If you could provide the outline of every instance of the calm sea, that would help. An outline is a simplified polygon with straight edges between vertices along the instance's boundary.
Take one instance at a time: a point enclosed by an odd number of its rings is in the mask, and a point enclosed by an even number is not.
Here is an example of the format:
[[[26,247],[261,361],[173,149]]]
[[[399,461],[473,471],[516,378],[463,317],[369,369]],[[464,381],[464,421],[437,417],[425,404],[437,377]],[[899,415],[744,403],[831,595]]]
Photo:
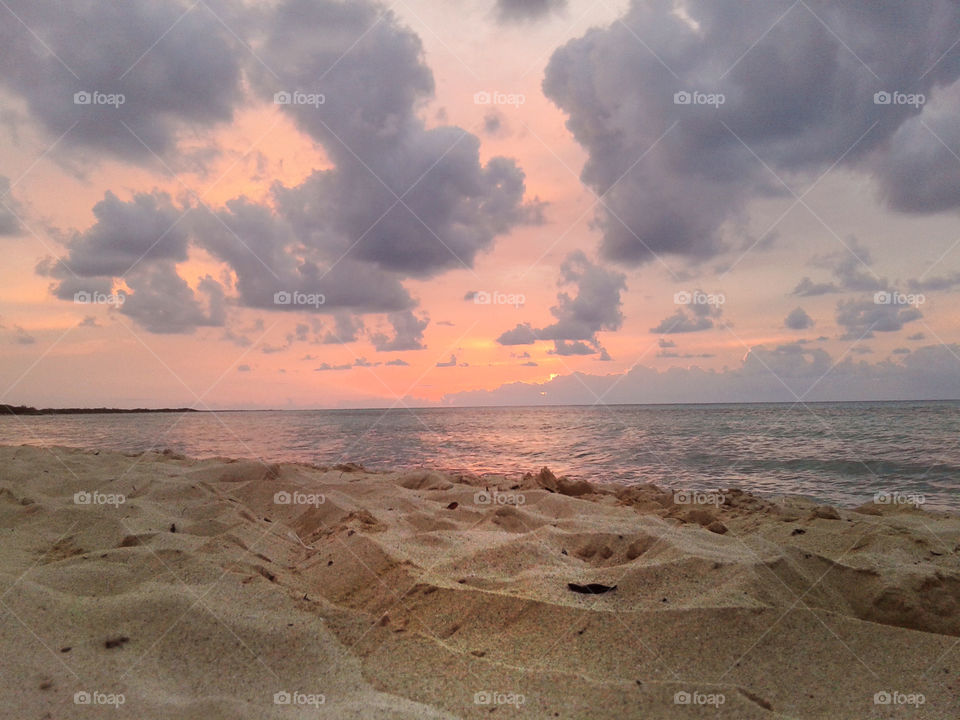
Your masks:
[[[764,494],[792,493],[851,507],[870,500],[876,492],[901,493],[900,498],[922,497],[928,507],[960,509],[960,402],[900,402],[892,403],[840,403],[574,407],[284,411],[159,414],[0,417],[0,444],[64,445],[133,451],[168,448],[190,456],[258,457],[266,461],[290,460],[324,464],[355,460],[374,470],[426,466],[447,470],[516,474],[549,466],[554,472],[592,480],[626,483],[651,482],[677,489],[708,489],[736,487]]]

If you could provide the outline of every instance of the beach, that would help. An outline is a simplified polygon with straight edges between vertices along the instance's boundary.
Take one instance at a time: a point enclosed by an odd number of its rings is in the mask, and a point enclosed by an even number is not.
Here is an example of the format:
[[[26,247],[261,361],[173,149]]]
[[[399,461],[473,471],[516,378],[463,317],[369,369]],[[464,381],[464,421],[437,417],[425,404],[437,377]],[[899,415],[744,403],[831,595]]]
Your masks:
[[[558,478],[544,468],[521,468],[505,477],[442,473],[429,469],[373,473],[354,463],[329,467],[220,458],[196,460],[170,452],[126,453],[53,447],[0,446],[0,653],[0,716],[24,718],[483,718],[960,718],[960,518],[895,501],[841,509],[790,496],[770,497],[719,488],[678,492],[652,484],[613,485]]]

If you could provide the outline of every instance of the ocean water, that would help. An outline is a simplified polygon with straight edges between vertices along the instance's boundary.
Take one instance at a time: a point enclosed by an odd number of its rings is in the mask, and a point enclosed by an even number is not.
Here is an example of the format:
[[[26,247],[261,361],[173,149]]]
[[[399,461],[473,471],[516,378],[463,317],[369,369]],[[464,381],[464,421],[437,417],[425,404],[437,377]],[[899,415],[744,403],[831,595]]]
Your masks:
[[[425,466],[446,470],[516,474],[548,466],[556,473],[591,480],[630,484],[649,482],[676,489],[704,490],[735,487],[766,495],[797,494],[849,507],[872,500],[876,492],[887,493],[895,501],[922,500],[928,508],[960,510],[960,401],[938,402],[767,404],[640,406],[287,411],[0,417],[0,444],[44,444],[135,451],[167,448],[194,457],[225,456],[329,464],[355,460],[370,469],[396,469]]]

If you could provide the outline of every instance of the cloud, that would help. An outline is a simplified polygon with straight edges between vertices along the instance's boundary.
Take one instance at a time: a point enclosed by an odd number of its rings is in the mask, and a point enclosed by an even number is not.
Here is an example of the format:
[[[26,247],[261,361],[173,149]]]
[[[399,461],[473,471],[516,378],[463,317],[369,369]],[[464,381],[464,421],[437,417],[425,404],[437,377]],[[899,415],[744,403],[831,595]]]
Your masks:
[[[0,236],[13,235],[19,235],[22,231],[21,224],[18,219],[21,209],[19,205],[13,197],[9,194],[11,187],[9,179],[6,176],[0,175]]]
[[[409,366],[409,363],[400,358],[395,359],[391,360],[385,362],[384,365],[389,366]]]
[[[521,366],[532,367],[538,367],[538,363],[534,361],[530,360],[520,364]]]
[[[722,308],[720,304],[704,302],[695,302],[678,307],[674,313],[661,321],[658,325],[650,329],[650,333],[669,334],[675,334],[697,332],[711,329],[717,326],[722,313]],[[690,297],[706,298],[707,294],[698,289]]]
[[[810,328],[814,325],[814,321],[803,308],[797,307],[787,315],[784,322],[785,327],[795,330],[802,330]]]
[[[845,329],[844,339],[858,340],[874,337],[874,332],[893,332],[901,330],[905,324],[923,317],[921,311],[915,307],[905,307],[901,305],[877,303],[872,299],[852,299],[839,301],[837,305],[836,318],[838,324]]]
[[[960,170],[925,133],[922,122],[937,122],[947,143],[958,140],[953,100],[924,106],[874,103],[874,93],[885,91],[956,96],[960,65],[955,41],[960,32],[960,6],[948,0],[908,5],[884,3],[817,3],[815,8],[788,0],[688,0],[681,16],[673,2],[633,0],[624,16],[608,26],[589,31],[553,52],[543,82],[544,93],[568,115],[567,126],[589,155],[580,178],[605,200],[597,221],[603,232],[602,257],[631,265],[647,262],[657,255],[671,254],[695,260],[715,256],[734,244],[722,231],[727,223],[742,224],[751,199],[789,194],[779,179],[813,178],[836,166],[876,177],[894,209],[928,212],[960,205],[956,176]],[[700,103],[684,93],[722,94],[724,103]]]
[[[496,7],[498,20],[503,23],[527,22],[544,18],[555,12],[565,9],[567,5],[567,0],[497,0]]]
[[[388,319],[394,331],[392,338],[381,332],[373,333],[369,336],[377,351],[399,351],[418,350],[426,348],[422,343],[424,331],[429,323],[429,318],[425,316],[418,317],[413,312],[405,311],[389,314]]]
[[[240,372],[250,372],[251,370],[251,366],[247,364],[242,364],[237,366],[237,371]]]
[[[570,253],[561,264],[559,286],[574,285],[578,293],[574,297],[564,290],[557,294],[557,304],[549,310],[557,321],[537,330],[529,323],[522,323],[500,335],[496,341],[502,345],[514,345],[531,344],[538,340],[554,340],[554,353],[560,355],[605,353],[597,337],[598,332],[619,330],[623,323],[621,293],[626,290],[626,280],[623,274],[603,267],[590,261],[582,251],[577,250]]]
[[[145,293],[126,312],[148,330],[171,332],[222,323],[220,293],[208,296],[218,307],[198,312],[197,300],[174,281],[171,261],[182,262],[196,248],[226,265],[222,300],[242,307],[298,313],[331,314],[347,336],[359,337],[358,315],[385,313],[397,332],[391,340],[377,335],[377,345],[390,350],[419,349],[425,324],[411,313],[417,304],[402,283],[409,278],[429,278],[455,268],[468,267],[500,237],[521,224],[542,222],[543,203],[525,200],[525,175],[510,157],[480,158],[480,139],[453,125],[427,128],[420,109],[433,97],[434,81],[419,38],[381,4],[366,1],[288,0],[261,8],[241,3],[215,3],[230,33],[204,3],[193,7],[175,24],[187,6],[169,5],[158,11],[143,0],[133,0],[108,18],[99,8],[63,11],[52,3],[22,4],[66,62],[86,71],[81,76],[108,89],[120,70],[161,39],[130,71],[127,101],[111,116],[101,107],[89,129],[84,114],[70,137],[135,162],[142,159],[121,119],[161,155],[175,148],[180,127],[203,128],[232,119],[234,109],[253,100],[284,114],[322,150],[329,167],[316,170],[295,186],[274,184],[266,199],[234,198],[214,209],[187,198],[176,204],[163,192],[138,193],[125,202],[109,191],[94,209],[96,223],[71,237],[66,255],[39,268],[58,282],[53,292],[63,299],[94,284],[104,291],[136,262],[141,286],[158,283],[178,290],[166,303]],[[69,118],[62,119],[63,81],[33,78],[34,71],[71,78],[53,58],[26,63],[23,31],[3,30],[17,40],[12,55],[31,69],[13,68],[7,84],[28,96],[30,110],[53,130],[70,124],[77,111],[70,92]],[[276,92],[322,95],[325,102],[274,104]],[[276,297],[308,296],[305,303],[276,301]],[[99,42],[101,29],[112,33]]]
[[[18,344],[25,345],[34,344],[36,341],[35,337],[29,334],[25,329],[18,325],[13,325],[14,335],[14,342]]]
[[[545,383],[513,382],[492,390],[466,391],[445,396],[443,404],[461,406],[595,404],[597,397],[616,398],[617,403],[794,402],[799,397],[808,402],[822,401],[899,400],[938,398],[960,399],[960,345],[922,347],[908,355],[873,363],[847,358],[837,363],[825,350],[791,344],[775,348],[753,347],[738,366],[723,371],[675,367],[664,370],[638,365],[625,373],[561,375]]]
[[[925,292],[947,290],[952,290],[960,285],[960,272],[954,272],[947,275],[928,277],[930,278],[923,277],[909,280],[907,284],[911,292]]]
[[[872,258],[869,248],[864,246],[854,237],[850,237],[844,242],[845,247],[833,253],[814,257],[810,261],[812,265],[831,269],[835,282],[814,282],[808,277],[804,277],[793,290],[793,294],[803,296],[814,296],[847,291],[874,291],[887,289],[889,285],[887,280],[876,275],[871,268]]]
[[[222,286],[208,275],[199,280],[196,292],[178,275],[173,264],[165,263],[137,269],[127,279],[127,283],[133,291],[119,307],[119,312],[131,318],[150,332],[163,334],[178,333],[190,333],[203,326],[219,327],[225,324],[225,298]]]
[[[78,327],[100,327],[97,320],[94,316],[85,316],[82,321],[78,323]]]
[[[447,361],[438,361],[435,366],[439,368],[452,367],[456,367],[458,363],[457,362],[457,357],[451,353],[450,359]]]
[[[335,326],[333,330],[327,332],[323,337],[322,344],[336,344],[350,342],[356,342],[364,329],[364,324],[361,318],[346,312],[341,312],[334,315]]]
[[[0,85],[26,103],[31,120],[38,123],[66,149],[80,149],[142,163],[155,163],[153,153],[165,157],[173,152],[181,131],[211,126],[231,120],[241,97],[241,67],[245,51],[210,8],[176,0],[159,4],[146,0],[131,0],[116,4],[85,2],[65,4],[51,0],[8,0],[3,11],[4,19],[0,26]],[[75,93],[123,94],[123,103],[75,103]]]

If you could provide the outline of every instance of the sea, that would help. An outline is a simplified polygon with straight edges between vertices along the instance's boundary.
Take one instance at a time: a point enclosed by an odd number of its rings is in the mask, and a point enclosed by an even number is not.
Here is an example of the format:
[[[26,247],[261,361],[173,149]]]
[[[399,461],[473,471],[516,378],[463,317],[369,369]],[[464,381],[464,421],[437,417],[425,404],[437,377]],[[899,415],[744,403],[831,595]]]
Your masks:
[[[517,476],[547,466],[558,475],[623,484],[652,483],[676,490],[704,491],[738,488],[766,496],[793,494],[850,508],[871,501],[917,504],[936,510],[960,511],[960,401],[854,402],[785,404],[644,405],[382,409],[0,416],[0,444],[54,445],[132,451],[169,449],[195,458],[217,456],[259,458],[266,462],[292,461],[326,465],[354,461],[373,471],[428,467],[446,471]]]

